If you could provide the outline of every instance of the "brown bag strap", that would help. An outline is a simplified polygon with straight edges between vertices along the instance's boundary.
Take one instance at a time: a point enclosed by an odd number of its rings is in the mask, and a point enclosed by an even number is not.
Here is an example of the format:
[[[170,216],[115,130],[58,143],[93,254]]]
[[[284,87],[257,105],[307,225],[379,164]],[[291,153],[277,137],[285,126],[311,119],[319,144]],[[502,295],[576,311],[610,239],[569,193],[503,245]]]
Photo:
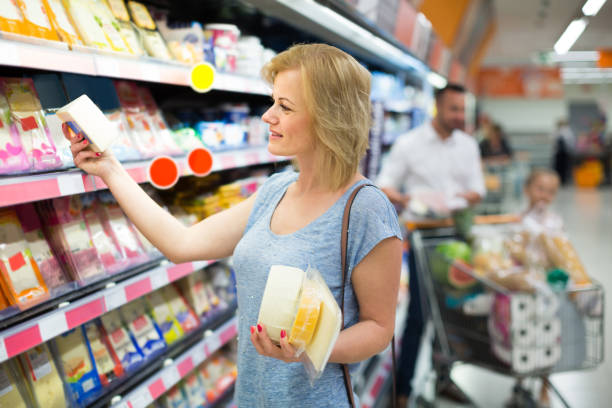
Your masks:
[[[344,290],[348,273],[347,250],[350,213],[353,202],[358,192],[364,187],[374,185],[370,184],[363,184],[358,186],[354,189],[347,202],[345,207],[342,221],[341,244],[341,262],[342,272],[341,299],[340,307],[342,314],[342,330],[344,327]],[[343,375],[348,398],[351,407],[356,408],[348,364],[342,364]],[[394,336],[391,343],[392,349],[392,367],[393,385],[392,406],[396,408],[396,386],[395,347],[395,338]]]

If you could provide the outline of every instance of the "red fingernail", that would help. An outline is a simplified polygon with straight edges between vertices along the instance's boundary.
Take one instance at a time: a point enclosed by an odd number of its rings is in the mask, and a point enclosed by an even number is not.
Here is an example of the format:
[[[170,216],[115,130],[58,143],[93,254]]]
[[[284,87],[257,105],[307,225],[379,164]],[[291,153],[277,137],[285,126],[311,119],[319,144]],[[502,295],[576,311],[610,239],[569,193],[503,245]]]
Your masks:
[[[255,327],[253,326],[250,327],[251,334],[253,334],[255,331]]]
[[[260,324],[257,324],[257,328],[258,332],[262,332],[263,328]]]
[[[286,336],[286,332],[283,328],[283,330],[281,330],[280,337],[283,338]]]
[[[88,145],[86,144],[88,143],[86,139],[84,139],[83,142],[84,145]]]
[[[99,153],[98,151],[96,154],[97,157],[100,157],[101,155],[100,151]]]

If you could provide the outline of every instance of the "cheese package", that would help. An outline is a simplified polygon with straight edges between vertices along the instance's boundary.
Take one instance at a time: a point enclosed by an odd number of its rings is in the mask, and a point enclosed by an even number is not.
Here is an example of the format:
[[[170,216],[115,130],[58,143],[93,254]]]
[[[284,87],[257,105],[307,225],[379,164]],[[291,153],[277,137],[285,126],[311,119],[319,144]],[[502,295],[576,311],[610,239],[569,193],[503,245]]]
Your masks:
[[[29,35],[23,15],[17,3],[12,0],[2,0],[0,8],[0,31],[24,35]]]
[[[58,118],[67,123],[68,125],[76,134],[83,133],[84,137],[90,142],[90,149],[96,152],[104,152],[113,142],[117,134],[106,117],[102,112],[91,100],[85,93],[78,98],[58,110],[57,113]]]
[[[184,382],[184,388],[185,394],[190,407],[199,407],[203,406],[206,402],[206,394],[199,376],[197,371],[192,371],[186,378]]]
[[[99,321],[98,320],[88,322],[81,327],[85,336],[87,346],[92,359],[94,360],[101,385],[105,387],[124,375],[124,370],[117,355],[112,347],[108,338]]]
[[[3,290],[0,290],[0,312],[5,311],[8,307],[9,309],[10,304],[8,300],[4,294]]]
[[[89,0],[89,6],[95,20],[103,31],[110,46],[113,51],[122,52],[129,52],[128,48],[123,38],[119,29],[119,25],[104,0]]]
[[[172,283],[160,289],[161,294],[166,301],[171,311],[176,318],[184,332],[188,332],[195,329],[199,326],[199,320],[191,308],[190,308],[185,300]]]
[[[44,233],[54,253],[62,266],[66,270],[73,281],[83,284],[99,279],[107,275],[101,263],[82,214],[82,207],[80,196],[75,195],[57,198],[49,201],[42,201],[35,204],[43,222]]]
[[[14,207],[22,226],[25,238],[31,252],[33,258],[38,266],[45,283],[53,297],[76,288],[74,284],[64,272],[52,251],[43,233],[41,222],[33,204],[31,202]]]
[[[85,45],[103,50],[111,50],[111,46],[104,32],[96,20],[89,6],[89,0],[61,0],[73,26],[77,31],[81,39]]]
[[[146,296],[154,320],[159,327],[167,344],[169,345],[173,343],[184,335],[183,329],[173,314],[168,304],[159,290],[158,290],[151,293]]]
[[[51,25],[57,34],[60,40],[71,46],[78,45],[82,45],[82,42],[71,22],[62,4],[61,0],[42,0],[44,6]]]
[[[171,388],[167,393],[165,397],[162,401],[162,405],[166,408],[189,408],[190,406],[189,402],[183,389],[182,384],[179,383]]]
[[[120,310],[121,315],[127,327],[135,340],[137,345],[144,355],[145,359],[150,359],[155,357],[166,348],[166,343],[157,324],[150,318],[147,312],[147,306],[143,298],[138,298],[124,306]]]
[[[22,173],[29,170],[29,162],[22,145],[17,128],[12,119],[8,101],[0,85],[0,174],[5,174]]]
[[[50,22],[46,9],[43,4],[42,0],[16,0],[21,10],[30,35],[48,40],[59,41],[59,37]]]
[[[101,390],[101,386],[95,363],[87,347],[83,332],[81,328],[76,328],[55,338],[54,342],[56,346],[61,364],[65,381],[69,385],[75,401],[80,405],[84,405],[98,395]]]
[[[112,13],[118,22],[120,32],[130,52],[131,53],[138,56],[144,55],[145,52],[136,32],[130,21],[130,16],[123,0],[105,0]]]
[[[157,30],[157,28],[146,7],[141,3],[133,1],[128,1],[127,5],[132,19],[136,26],[145,49],[150,56],[165,60],[171,60],[172,58],[165,42],[160,34]]]
[[[310,268],[305,272],[300,269],[287,266],[273,265],[270,270],[260,307],[258,322],[264,325],[271,340],[278,344],[280,340],[280,331],[284,329],[289,338],[289,342],[296,348],[301,355],[304,366],[311,381],[316,380],[322,373],[328,360],[341,328],[342,316],[339,306],[321,275],[317,270]]]
[[[1,83],[10,108],[12,120],[16,127],[26,156],[30,162],[30,168],[36,171],[53,169],[61,167],[62,163],[55,146],[46,123],[40,102],[31,78],[2,78]]]
[[[0,272],[1,276],[0,283],[5,294],[10,303],[17,306],[20,310],[26,309],[49,298],[49,292],[38,267],[33,258],[24,236],[21,225],[14,210],[10,208],[0,209]]]
[[[198,316],[203,317],[210,311],[212,307],[206,290],[203,272],[201,271],[189,275],[179,281],[178,286],[188,302]]]
[[[127,373],[132,372],[139,367],[144,361],[144,356],[136,344],[134,339],[125,328],[123,324],[118,310],[113,310],[101,316],[101,326],[102,334],[108,338],[110,346],[117,356],[121,365]]]
[[[29,383],[36,408],[65,408],[68,399],[64,391],[63,384],[46,344],[41,344],[25,352],[19,356],[22,368]]]
[[[144,106],[145,110],[149,117],[149,121],[152,125],[153,132],[155,133],[156,140],[160,143],[162,151],[166,154],[173,156],[182,155],[185,153],[178,145],[175,141],[173,136],[164,119],[161,112],[154,99],[149,88],[143,86],[139,86],[138,89],[141,101]]]
[[[18,368],[12,364],[12,361],[7,361],[0,364],[0,407],[15,408],[27,408],[33,404],[29,400],[28,390],[24,388],[24,380],[21,375]]]

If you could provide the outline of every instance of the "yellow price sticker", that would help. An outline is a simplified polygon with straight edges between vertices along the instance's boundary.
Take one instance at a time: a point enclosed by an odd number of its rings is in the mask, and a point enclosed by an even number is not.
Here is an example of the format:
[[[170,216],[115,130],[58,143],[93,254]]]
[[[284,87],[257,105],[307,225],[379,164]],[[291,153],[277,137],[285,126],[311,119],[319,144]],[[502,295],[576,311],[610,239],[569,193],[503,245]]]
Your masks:
[[[190,82],[191,88],[197,92],[202,93],[208,92],[211,89],[214,82],[215,74],[215,69],[210,63],[205,62],[195,65],[192,69],[190,75]]]

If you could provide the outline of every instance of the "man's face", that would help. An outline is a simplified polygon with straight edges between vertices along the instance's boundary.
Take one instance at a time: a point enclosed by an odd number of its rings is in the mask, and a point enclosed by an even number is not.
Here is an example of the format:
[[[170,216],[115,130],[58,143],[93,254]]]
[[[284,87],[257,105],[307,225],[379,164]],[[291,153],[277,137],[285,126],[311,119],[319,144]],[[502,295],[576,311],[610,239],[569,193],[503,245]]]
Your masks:
[[[436,103],[437,109],[437,118],[438,122],[446,131],[451,132],[456,129],[463,130],[465,125],[465,94],[463,93],[451,90],[446,90],[441,96]]]

